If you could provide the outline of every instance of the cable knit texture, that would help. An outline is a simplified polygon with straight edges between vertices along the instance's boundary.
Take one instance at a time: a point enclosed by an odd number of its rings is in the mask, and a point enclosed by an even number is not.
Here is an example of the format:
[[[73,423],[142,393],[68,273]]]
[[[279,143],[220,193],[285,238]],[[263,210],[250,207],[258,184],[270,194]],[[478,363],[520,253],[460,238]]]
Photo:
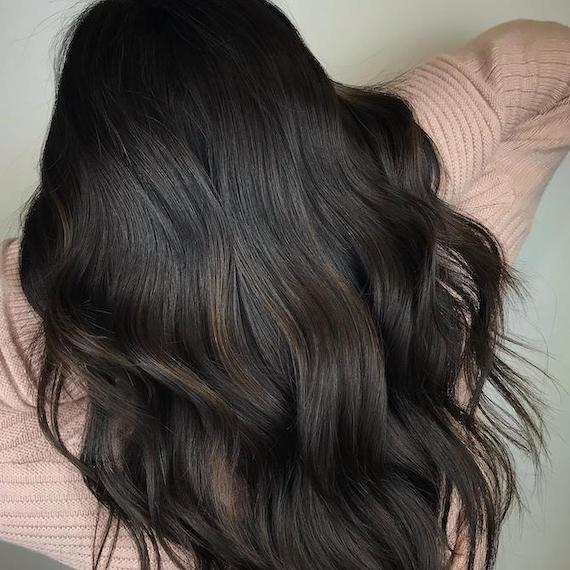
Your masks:
[[[497,237],[504,248],[508,260],[513,262],[530,229],[535,211],[545,187],[570,147],[570,28],[559,23],[524,20],[514,20],[494,27],[475,38],[455,53],[440,55],[400,76],[394,82],[394,88],[412,104],[418,121],[435,142],[444,170],[440,195],[460,210],[484,223]],[[84,485],[79,473],[48,445],[38,426],[34,406],[34,381],[38,368],[33,354],[28,354],[27,345],[40,321],[28,305],[20,286],[18,274],[19,240],[14,238],[0,243],[0,538],[43,553],[76,569],[90,569],[97,504]],[[76,451],[80,443],[84,398],[70,391],[61,408],[64,440]],[[122,528],[110,565],[112,569],[136,569],[138,565],[134,544]],[[175,567],[165,559],[167,569]]]

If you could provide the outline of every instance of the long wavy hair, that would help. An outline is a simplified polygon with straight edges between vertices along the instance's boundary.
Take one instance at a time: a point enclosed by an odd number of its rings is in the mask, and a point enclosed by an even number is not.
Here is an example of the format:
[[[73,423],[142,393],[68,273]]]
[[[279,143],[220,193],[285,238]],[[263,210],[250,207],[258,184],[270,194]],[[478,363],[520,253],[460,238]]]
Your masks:
[[[468,568],[494,565],[502,520],[518,496],[511,444],[539,459],[544,446],[540,399],[529,381],[508,358],[517,355],[504,324],[506,294],[523,295],[525,289],[491,231],[438,198],[440,164],[433,144],[414,119],[413,108],[386,83],[372,86],[347,85],[331,79],[304,43],[295,27],[277,7],[264,0],[103,0],[86,7],[68,29],[58,61],[56,102],[41,157],[41,181],[24,214],[20,264],[21,288],[42,322],[35,339],[42,339],[41,370],[37,378],[37,415],[47,439],[76,467],[108,518],[103,543],[110,538],[112,522],[125,526],[136,545],[142,570],[151,568],[150,547],[161,562],[161,548],[180,568],[250,570],[438,570],[452,565],[462,543]],[[72,454],[60,436],[59,403],[71,380],[85,391],[87,410],[80,454]],[[93,549],[93,568],[101,566],[103,544]],[[460,507],[455,523],[449,518],[454,503]],[[462,540],[450,540],[450,523]]]

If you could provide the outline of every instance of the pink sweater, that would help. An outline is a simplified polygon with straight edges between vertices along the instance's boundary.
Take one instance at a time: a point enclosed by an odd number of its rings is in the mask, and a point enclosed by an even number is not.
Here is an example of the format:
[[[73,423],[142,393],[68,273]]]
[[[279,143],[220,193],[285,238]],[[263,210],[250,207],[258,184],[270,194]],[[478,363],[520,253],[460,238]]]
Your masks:
[[[503,245],[510,261],[514,260],[531,227],[535,211],[546,184],[570,148],[570,28],[553,22],[518,20],[502,24],[487,31],[453,54],[440,56],[411,70],[398,80],[397,88],[414,106],[418,120],[434,141],[441,155],[445,171],[442,186],[444,198],[458,208],[487,225]],[[91,553],[97,503],[84,486],[79,474],[46,443],[37,424],[31,378],[37,369],[33,356],[26,356],[25,347],[38,320],[23,296],[17,273],[18,239],[3,241],[0,247],[0,538],[43,553],[78,569],[91,569]],[[62,406],[64,437],[73,450],[78,449],[84,399],[72,394]],[[114,569],[134,569],[138,567],[135,548],[123,528],[110,567]]]

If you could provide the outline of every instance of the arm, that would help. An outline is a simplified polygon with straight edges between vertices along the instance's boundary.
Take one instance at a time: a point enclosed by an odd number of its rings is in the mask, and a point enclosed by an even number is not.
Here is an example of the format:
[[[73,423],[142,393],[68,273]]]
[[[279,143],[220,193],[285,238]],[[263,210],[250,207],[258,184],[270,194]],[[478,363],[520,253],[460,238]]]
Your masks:
[[[27,348],[39,323],[36,315],[28,305],[19,284],[18,269],[18,263],[19,243],[17,239],[8,239],[0,242],[0,412],[4,417],[8,412],[25,411],[33,415],[35,403],[35,392],[32,379],[37,369],[37,363],[33,363],[28,352]]]
[[[532,219],[545,186],[570,148],[570,27],[558,23],[528,20],[512,20],[498,25],[477,36],[456,52],[436,57],[394,80],[394,86],[412,105],[419,123],[432,137],[441,159],[443,172],[440,196],[454,206],[482,222],[493,231],[503,246],[508,260],[514,260],[532,224]]]
[[[570,147],[570,28],[559,23],[524,20],[514,20],[494,27],[481,34],[454,53],[438,56],[393,81],[397,91],[411,103],[418,121],[434,142],[440,156],[443,173],[440,196],[458,209],[483,223],[494,233],[503,247],[508,262],[513,261],[531,227],[534,214],[545,187]],[[462,549],[464,542],[458,531],[459,502],[454,494],[448,521],[448,537]],[[467,556],[463,551],[454,562],[452,570],[466,568]],[[461,402],[469,400],[466,386],[460,383],[458,397]],[[474,568],[483,569],[483,544]]]

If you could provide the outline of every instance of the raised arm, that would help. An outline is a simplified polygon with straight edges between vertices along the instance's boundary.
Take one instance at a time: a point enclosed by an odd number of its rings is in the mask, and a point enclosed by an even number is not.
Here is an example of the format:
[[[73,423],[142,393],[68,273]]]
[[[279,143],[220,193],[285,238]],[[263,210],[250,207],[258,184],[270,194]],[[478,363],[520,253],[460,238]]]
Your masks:
[[[418,121],[434,141],[441,159],[443,171],[441,197],[472,217],[484,223],[496,236],[503,247],[507,260],[513,262],[531,227],[535,211],[546,185],[570,148],[570,28],[559,23],[527,20],[513,20],[496,26],[484,32],[453,53],[441,55],[411,70],[394,81],[394,88],[412,104]],[[467,563],[466,540],[457,527],[460,504],[454,494],[448,520],[448,536],[460,551],[451,570],[465,570]],[[469,398],[467,386],[461,381],[458,386],[458,400],[465,403]],[[476,570],[484,568],[484,545],[480,543],[475,566]]]
[[[441,197],[484,223],[494,231],[504,247],[509,260],[513,260],[530,228],[535,210],[544,188],[570,147],[570,27],[554,22],[527,20],[513,20],[498,25],[482,33],[453,53],[440,55],[394,80],[394,88],[411,103],[420,124],[432,138],[440,155],[443,169]]]

